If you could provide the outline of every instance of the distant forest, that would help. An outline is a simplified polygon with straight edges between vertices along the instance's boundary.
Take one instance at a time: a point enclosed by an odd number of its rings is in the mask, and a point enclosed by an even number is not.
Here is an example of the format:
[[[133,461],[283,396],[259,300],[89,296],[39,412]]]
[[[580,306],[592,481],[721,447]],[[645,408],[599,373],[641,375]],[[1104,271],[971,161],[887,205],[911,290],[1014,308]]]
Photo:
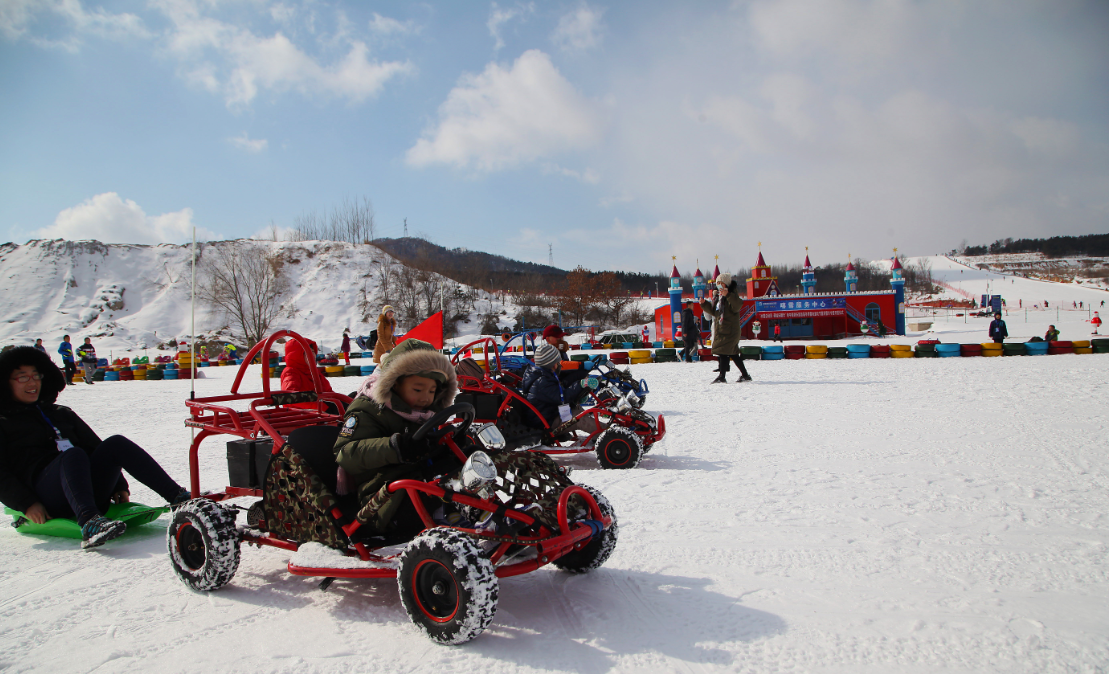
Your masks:
[[[1082,236],[1058,236],[1045,239],[1000,239],[987,246],[967,246],[965,240],[961,249],[953,250],[953,254],[970,256],[992,254],[1019,253],[1040,253],[1050,258],[1074,256],[1109,256],[1109,234],[1095,234]]]

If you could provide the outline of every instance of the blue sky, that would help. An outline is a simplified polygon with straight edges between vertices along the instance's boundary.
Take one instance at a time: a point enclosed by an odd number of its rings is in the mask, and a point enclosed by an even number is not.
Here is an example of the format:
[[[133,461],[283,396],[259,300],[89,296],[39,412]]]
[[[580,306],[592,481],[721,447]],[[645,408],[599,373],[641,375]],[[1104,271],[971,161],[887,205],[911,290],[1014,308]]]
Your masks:
[[[815,265],[855,256],[886,257],[894,246],[907,255],[931,254],[996,238],[1109,232],[1109,2],[760,0],[748,2],[342,2],[273,0],[0,0],[0,238],[18,242],[43,237],[148,243],[186,241],[194,224],[205,238],[245,238],[351,199],[371,199],[380,237],[417,233],[436,241],[545,263],[551,243],[556,266],[652,271],[668,268],[673,254],[683,270],[720,256],[721,269],[744,269],[754,261],[758,241],[771,263],[800,263],[806,245]]]

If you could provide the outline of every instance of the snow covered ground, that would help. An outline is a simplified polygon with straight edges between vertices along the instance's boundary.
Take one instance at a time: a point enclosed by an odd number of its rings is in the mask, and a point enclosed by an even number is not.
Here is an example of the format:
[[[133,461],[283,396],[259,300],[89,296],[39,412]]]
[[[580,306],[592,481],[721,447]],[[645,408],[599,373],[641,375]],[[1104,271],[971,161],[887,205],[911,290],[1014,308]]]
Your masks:
[[[547,569],[501,582],[499,611],[490,630],[464,647],[438,647],[421,636],[404,615],[394,582],[338,580],[326,591],[286,572],[287,552],[247,549],[232,584],[210,595],[191,592],[174,576],[165,553],[165,517],[93,552],[82,552],[74,541],[20,535],[0,515],[0,668],[9,671],[309,672],[392,671],[571,672],[1096,672],[1109,668],[1109,390],[1109,356],[1094,354],[1042,357],[750,362],[753,383],[709,386],[711,364],[634,365],[651,386],[648,409],[666,414],[669,434],[634,471],[603,471],[588,454],[571,458],[574,480],[598,487],[614,504],[622,525],[618,548],[602,570],[579,577]],[[183,483],[187,478],[186,381],[79,384],[61,396],[104,436],[123,432],[147,447]],[[202,487],[219,488],[227,483],[222,438],[212,438],[202,454]],[[196,382],[199,396],[227,393],[235,370],[218,367]],[[983,341],[986,326],[951,322],[941,337],[945,341]],[[134,499],[155,504],[158,498],[136,484]],[[334,381],[336,391],[355,389],[357,378]],[[1029,334],[1041,334],[1047,323],[1028,323]]]

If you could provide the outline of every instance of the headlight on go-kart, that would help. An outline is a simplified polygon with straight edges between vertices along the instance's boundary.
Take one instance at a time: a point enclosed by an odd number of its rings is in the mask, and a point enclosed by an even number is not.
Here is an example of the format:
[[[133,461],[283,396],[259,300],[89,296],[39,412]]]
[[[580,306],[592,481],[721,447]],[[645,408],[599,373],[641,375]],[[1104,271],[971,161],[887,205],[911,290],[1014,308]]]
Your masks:
[[[479,450],[472,453],[467,459],[463,466],[460,477],[463,488],[469,491],[475,492],[496,480],[497,472],[494,462],[484,451]]]
[[[638,397],[633,392],[629,391],[619,399],[616,405],[616,411],[619,413],[626,413],[632,410],[639,402]]]
[[[486,449],[494,451],[502,450],[506,445],[506,441],[503,435],[499,429],[495,424],[490,423],[483,425],[476,430],[475,435],[478,440]]]

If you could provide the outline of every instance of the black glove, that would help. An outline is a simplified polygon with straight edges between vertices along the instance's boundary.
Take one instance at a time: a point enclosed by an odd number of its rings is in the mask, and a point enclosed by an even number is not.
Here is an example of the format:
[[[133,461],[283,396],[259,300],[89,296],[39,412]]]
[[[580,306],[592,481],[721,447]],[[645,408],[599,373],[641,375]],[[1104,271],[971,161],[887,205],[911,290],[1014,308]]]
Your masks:
[[[430,455],[434,449],[435,445],[426,437],[419,441],[412,440],[412,435],[408,433],[395,433],[390,438],[390,445],[397,453],[398,457],[402,463],[415,463]]]

